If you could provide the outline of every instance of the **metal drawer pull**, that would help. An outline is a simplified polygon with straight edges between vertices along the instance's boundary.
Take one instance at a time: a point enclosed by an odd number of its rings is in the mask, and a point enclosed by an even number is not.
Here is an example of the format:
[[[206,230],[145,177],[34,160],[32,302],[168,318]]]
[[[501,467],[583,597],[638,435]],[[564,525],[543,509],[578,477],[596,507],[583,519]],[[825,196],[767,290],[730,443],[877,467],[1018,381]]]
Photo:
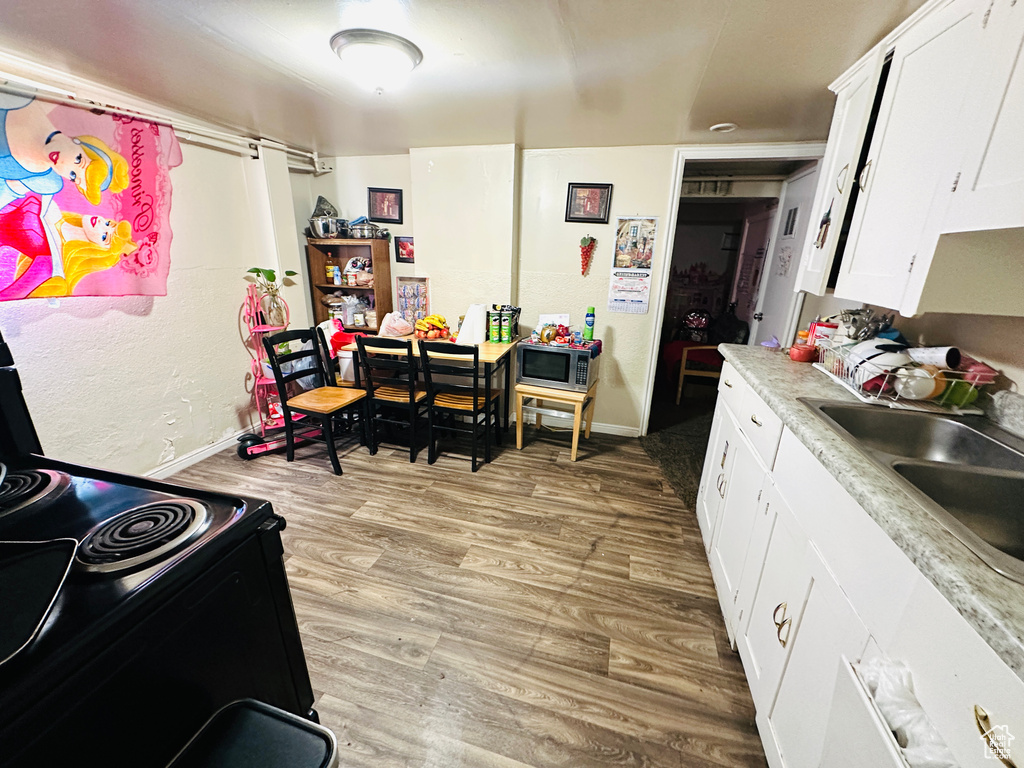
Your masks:
[[[723,382],[725,386],[729,388],[733,388],[733,386],[729,381],[728,379],[724,379]]]
[[[789,637],[789,629],[791,626],[791,618],[786,618],[782,623],[777,625],[777,638],[782,648],[786,647]],[[786,632],[786,637],[782,638],[782,633],[785,628]]]
[[[781,611],[784,618],[788,607],[787,601],[783,601],[777,606],[773,612],[773,622],[778,628],[784,620],[779,618],[779,612]]]
[[[759,427],[763,426],[762,422],[757,419],[756,415],[752,414],[750,418],[750,419],[755,425]]]
[[[725,491],[724,492],[725,484],[725,478],[724,474],[720,474],[718,485],[718,489],[720,497],[724,499]]]
[[[867,180],[869,175],[869,171],[874,160],[869,160],[862,170],[858,180],[858,183],[862,191],[866,191],[867,187]]]
[[[722,460],[721,458],[720,467],[724,469],[724,464],[725,464],[729,448],[729,443],[730,442],[726,441],[723,451]]]
[[[849,163],[847,163],[841,170],[837,175],[836,182],[838,192],[841,194],[843,193],[843,188],[846,182],[846,178],[849,170]]]
[[[985,757],[994,756],[1007,768],[1017,768],[1009,754],[1008,743],[1001,741],[999,736],[992,733],[997,729],[992,724],[986,710],[979,705],[974,705],[974,713],[977,727],[991,754]]]

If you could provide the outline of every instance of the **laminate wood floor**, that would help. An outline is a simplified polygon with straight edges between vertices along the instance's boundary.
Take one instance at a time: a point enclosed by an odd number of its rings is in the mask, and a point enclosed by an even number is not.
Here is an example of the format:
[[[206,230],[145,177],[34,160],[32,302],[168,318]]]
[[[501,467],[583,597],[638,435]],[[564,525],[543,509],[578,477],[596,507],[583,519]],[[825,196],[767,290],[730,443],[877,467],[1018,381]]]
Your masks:
[[[356,444],[340,450],[344,476],[332,475],[323,445],[299,447],[294,463],[272,453],[245,462],[228,450],[176,474],[174,482],[268,498],[289,523],[283,535],[291,589],[321,720],[338,735],[341,766],[486,766],[495,768],[563,766],[765,766],[751,701],[738,656],[730,650],[694,514],[683,505],[636,439],[596,435],[581,442],[578,462],[569,462],[569,434],[527,430],[524,450],[516,451],[512,433],[490,464],[471,474],[468,461],[447,454],[428,467],[425,450],[412,465],[405,450],[383,448],[373,457]]]

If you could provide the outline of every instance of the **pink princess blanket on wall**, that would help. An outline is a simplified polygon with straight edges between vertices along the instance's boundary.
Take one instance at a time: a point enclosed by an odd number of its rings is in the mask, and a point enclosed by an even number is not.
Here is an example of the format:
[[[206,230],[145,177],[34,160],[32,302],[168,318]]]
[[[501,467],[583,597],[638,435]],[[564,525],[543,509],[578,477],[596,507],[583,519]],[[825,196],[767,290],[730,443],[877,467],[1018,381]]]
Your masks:
[[[181,150],[170,127],[128,117],[49,103],[34,98],[0,91],[0,300],[64,296],[166,295],[171,237],[169,218],[171,199],[170,169],[181,164]]]

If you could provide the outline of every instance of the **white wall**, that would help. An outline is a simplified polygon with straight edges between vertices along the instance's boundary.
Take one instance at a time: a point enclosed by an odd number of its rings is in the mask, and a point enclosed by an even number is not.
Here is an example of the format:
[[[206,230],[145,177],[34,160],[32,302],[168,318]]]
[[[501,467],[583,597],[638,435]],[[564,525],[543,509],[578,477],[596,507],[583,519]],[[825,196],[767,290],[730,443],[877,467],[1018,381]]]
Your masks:
[[[596,306],[595,337],[605,341],[594,421],[600,424],[613,425],[624,434],[639,435],[644,401],[649,388],[647,379],[654,330],[662,308],[653,302],[661,293],[660,277],[674,234],[667,229],[674,202],[671,188],[675,148],[667,146],[532,150],[522,151],[519,299],[526,329],[534,326],[540,313],[570,312],[573,325],[581,328],[587,306]],[[617,216],[651,216],[659,218],[653,263],[652,307],[643,315],[611,314],[606,309]],[[564,222],[567,191],[569,182],[613,183],[610,220],[607,226]],[[580,276],[579,240],[588,233],[598,241],[587,276]]]
[[[171,264],[166,297],[76,297],[61,299],[57,308],[40,299],[0,303],[0,326],[14,354],[44,451],[55,458],[141,474],[231,436],[249,424],[249,395],[244,388],[250,360],[239,325],[247,269],[270,259],[273,249],[264,239],[271,208],[253,180],[261,175],[260,162],[216,151],[183,145],[183,164],[172,171]]]
[[[431,310],[446,316],[452,326],[472,303],[499,304],[516,303],[516,256],[519,233],[517,193],[520,151],[513,145],[479,146],[411,149],[410,156],[413,205],[418,223],[415,235],[416,254],[415,275],[430,277]]]

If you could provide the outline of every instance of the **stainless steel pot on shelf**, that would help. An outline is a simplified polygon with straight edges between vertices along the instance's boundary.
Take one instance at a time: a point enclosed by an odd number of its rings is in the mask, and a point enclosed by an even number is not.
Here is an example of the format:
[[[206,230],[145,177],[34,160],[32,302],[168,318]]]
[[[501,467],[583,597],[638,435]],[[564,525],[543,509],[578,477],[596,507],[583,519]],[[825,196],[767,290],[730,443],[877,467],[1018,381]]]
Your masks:
[[[349,226],[349,237],[356,239],[371,239],[380,237],[380,229],[376,224],[366,222]]]
[[[325,216],[311,217],[309,220],[311,230],[315,237],[321,239],[332,239],[345,238],[349,236],[349,230],[348,221],[341,218]]]

